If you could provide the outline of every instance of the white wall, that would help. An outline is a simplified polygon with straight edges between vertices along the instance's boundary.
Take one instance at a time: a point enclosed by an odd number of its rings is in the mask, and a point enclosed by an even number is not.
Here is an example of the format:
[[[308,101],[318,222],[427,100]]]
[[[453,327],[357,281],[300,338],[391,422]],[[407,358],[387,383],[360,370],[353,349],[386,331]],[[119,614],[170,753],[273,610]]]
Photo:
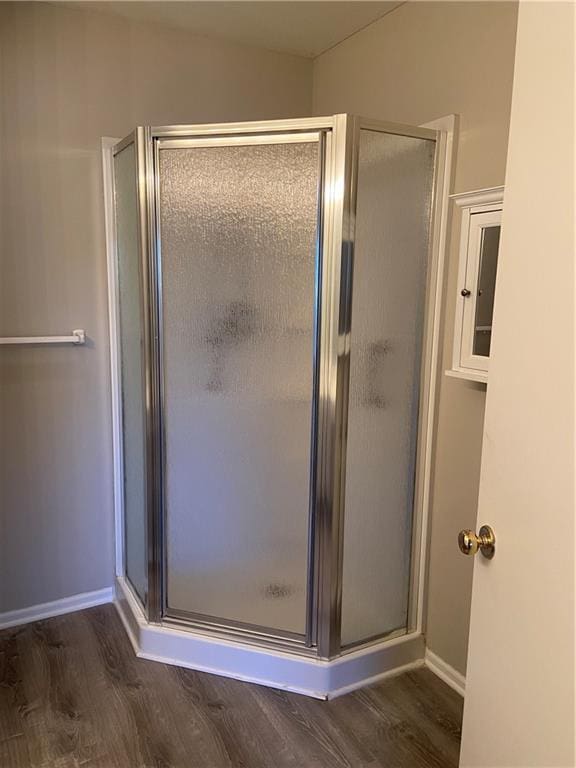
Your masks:
[[[571,768],[576,765],[575,666],[575,366],[575,6],[572,2],[525,2],[520,5],[501,253],[495,300],[493,348],[485,422],[479,508],[482,521],[494,525],[497,553],[491,562],[478,558],[474,570],[468,685],[465,705],[461,766],[471,768],[491,766]]]
[[[86,348],[1,348],[0,353],[2,384],[0,408],[0,613],[111,585],[113,571],[112,473],[105,250],[101,175],[100,136],[125,136],[135,125],[293,117],[309,114],[311,101],[311,62],[306,59],[194,37],[186,32],[50,3],[0,3],[1,171],[0,335],[60,334],[84,326],[90,338]]]
[[[353,112],[369,117],[417,125],[455,112],[461,116],[454,191],[464,191],[504,184],[515,44],[517,4],[498,2],[408,2],[315,60],[313,113]],[[485,395],[484,387],[441,376],[433,492],[427,640],[430,649],[463,674],[465,670],[473,563],[458,553],[456,538],[459,529],[475,527]],[[458,259],[458,220],[454,219],[450,237],[443,340],[442,371],[450,367],[451,359]]]

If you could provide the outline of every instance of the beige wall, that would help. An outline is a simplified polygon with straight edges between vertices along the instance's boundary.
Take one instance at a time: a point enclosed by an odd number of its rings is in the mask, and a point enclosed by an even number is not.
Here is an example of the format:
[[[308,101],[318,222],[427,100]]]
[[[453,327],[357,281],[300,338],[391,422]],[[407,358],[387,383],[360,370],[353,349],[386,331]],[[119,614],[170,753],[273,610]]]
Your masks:
[[[101,175],[100,136],[125,136],[135,125],[287,117],[309,115],[311,102],[311,62],[301,58],[197,38],[186,32],[123,20],[114,16],[54,4],[0,3],[1,83],[2,111],[0,161],[2,203],[0,281],[0,335],[60,334],[84,326],[90,339],[85,348],[0,348],[2,391],[0,407],[0,613],[111,585],[113,572],[112,474],[105,251]]]
[[[105,256],[99,143],[101,135],[125,135],[135,124],[230,120],[300,116],[311,113],[312,63],[305,59],[193,37],[189,33],[54,4],[0,3],[2,121],[0,150],[2,208],[0,278],[0,334],[59,333],[84,325],[91,340],[86,348],[1,349],[2,395],[0,402],[0,612],[110,585],[112,571],[112,490]],[[462,117],[454,191],[502,184],[504,177],[515,37],[516,5],[507,3],[408,3],[315,60],[313,113],[350,112],[417,124],[454,111]],[[441,377],[434,492],[428,627],[429,647],[462,672],[465,668],[472,564],[457,553],[454,536],[461,527],[475,524],[484,393],[481,387]],[[450,363],[457,257],[457,225],[454,221],[450,250],[443,369]]]
[[[454,192],[504,184],[514,57],[517,6],[511,3],[425,3],[407,3],[321,56],[314,63],[314,114],[349,111],[384,120],[420,124],[453,112],[461,116]],[[461,672],[465,672],[472,574],[472,563],[457,552],[456,533],[463,527],[475,527],[485,395],[483,387],[441,376],[433,498],[427,633],[429,648]],[[450,368],[458,256],[458,222],[454,219],[450,241],[442,369]]]

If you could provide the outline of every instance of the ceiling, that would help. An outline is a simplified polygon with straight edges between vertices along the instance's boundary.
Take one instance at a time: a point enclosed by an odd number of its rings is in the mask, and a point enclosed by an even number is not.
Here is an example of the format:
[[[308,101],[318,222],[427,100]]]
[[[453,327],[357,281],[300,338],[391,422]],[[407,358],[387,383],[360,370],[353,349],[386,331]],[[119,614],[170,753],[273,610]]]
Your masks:
[[[178,2],[114,2],[82,2],[82,6],[138,20],[159,23],[188,30],[198,35],[225,40],[313,58],[389,12],[403,3],[356,0],[342,0],[336,3],[330,0],[316,1],[303,0],[288,2],[282,0],[254,2],[250,0],[198,2],[182,0]]]

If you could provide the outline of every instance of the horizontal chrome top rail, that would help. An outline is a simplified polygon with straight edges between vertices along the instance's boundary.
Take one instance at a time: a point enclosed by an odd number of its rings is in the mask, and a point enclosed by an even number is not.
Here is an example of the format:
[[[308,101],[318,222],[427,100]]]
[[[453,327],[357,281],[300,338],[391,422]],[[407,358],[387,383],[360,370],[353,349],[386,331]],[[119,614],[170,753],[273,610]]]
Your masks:
[[[63,344],[84,345],[86,340],[84,329],[77,329],[72,331],[72,335],[66,336],[42,336],[20,337],[0,337],[0,345],[8,345],[53,344]]]

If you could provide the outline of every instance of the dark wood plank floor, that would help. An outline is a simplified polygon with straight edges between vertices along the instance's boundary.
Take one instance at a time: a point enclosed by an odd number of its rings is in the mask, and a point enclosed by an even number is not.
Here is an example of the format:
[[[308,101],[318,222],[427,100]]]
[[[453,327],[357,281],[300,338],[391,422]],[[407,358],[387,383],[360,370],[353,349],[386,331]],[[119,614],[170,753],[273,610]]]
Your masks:
[[[424,668],[327,702],[152,662],[136,659],[113,606],[105,606],[0,632],[0,768],[280,768],[449,768],[458,764],[462,699]]]

